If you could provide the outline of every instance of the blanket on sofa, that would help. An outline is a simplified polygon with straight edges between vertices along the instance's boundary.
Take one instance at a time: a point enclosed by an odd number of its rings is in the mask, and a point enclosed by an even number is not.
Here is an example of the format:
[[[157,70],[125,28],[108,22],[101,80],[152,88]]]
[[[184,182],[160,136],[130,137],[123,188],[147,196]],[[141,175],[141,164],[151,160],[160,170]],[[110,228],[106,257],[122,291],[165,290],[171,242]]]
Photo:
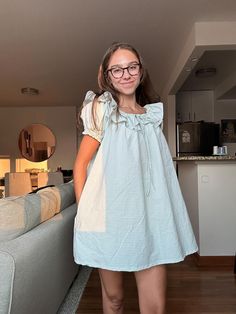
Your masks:
[[[55,187],[48,187],[33,194],[28,194],[24,196],[10,197],[0,200],[0,242],[11,240],[27,232],[41,223],[49,219],[61,211],[75,202],[74,188],[72,181]]]

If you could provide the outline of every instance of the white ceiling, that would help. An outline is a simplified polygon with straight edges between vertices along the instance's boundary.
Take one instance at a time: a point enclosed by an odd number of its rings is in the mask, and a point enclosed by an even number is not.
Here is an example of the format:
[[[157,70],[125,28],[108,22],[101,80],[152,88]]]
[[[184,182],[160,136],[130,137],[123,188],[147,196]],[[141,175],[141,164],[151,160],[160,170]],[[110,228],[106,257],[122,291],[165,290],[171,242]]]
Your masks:
[[[0,0],[0,106],[29,106],[33,105],[46,106],[70,106],[79,105],[88,89],[96,89],[96,81],[97,69],[103,54],[107,47],[114,41],[127,41],[139,49],[145,59],[157,91],[161,94],[179,55],[194,22],[203,21],[236,21],[236,0],[121,0],[117,1],[107,0]],[[20,89],[27,86],[37,88],[41,91],[38,97],[21,95]]]

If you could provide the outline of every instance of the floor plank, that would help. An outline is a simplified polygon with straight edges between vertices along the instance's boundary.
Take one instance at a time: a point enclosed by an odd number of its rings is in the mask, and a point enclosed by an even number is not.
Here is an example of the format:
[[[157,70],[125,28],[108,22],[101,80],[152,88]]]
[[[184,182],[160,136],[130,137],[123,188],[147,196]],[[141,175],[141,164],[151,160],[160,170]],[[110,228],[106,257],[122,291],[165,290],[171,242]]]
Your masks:
[[[236,277],[233,271],[232,267],[197,267],[192,257],[188,257],[184,262],[176,264],[168,265],[168,278],[167,301],[167,314],[174,314],[186,313],[190,314],[236,314]],[[94,269],[89,280],[78,309],[77,314],[101,314],[102,310],[101,293],[99,277],[96,269]],[[125,314],[135,314],[139,313],[137,291],[133,273],[124,273],[125,295]]]

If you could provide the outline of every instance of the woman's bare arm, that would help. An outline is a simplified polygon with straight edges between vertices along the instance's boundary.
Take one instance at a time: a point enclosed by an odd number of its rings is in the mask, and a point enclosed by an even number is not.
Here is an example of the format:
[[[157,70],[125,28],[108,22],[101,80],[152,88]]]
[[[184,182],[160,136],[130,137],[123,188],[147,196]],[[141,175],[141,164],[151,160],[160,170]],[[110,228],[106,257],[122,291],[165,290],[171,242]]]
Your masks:
[[[74,185],[75,192],[76,198],[77,203],[78,203],[85,183],[87,175],[87,167],[89,163],[93,157],[98,148],[100,144],[97,140],[88,135],[84,135],[83,139],[82,139],[78,153],[75,162],[73,171]]]

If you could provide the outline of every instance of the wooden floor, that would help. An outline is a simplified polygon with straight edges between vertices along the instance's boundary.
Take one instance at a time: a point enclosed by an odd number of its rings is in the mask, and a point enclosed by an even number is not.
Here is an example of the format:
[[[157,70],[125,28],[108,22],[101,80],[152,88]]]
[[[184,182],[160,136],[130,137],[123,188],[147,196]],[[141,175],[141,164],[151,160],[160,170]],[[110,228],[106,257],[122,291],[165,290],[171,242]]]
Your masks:
[[[236,313],[236,278],[231,267],[206,268],[202,268],[197,267],[193,259],[189,256],[183,263],[168,265],[168,278],[167,301],[167,314],[174,314],[185,313],[192,314],[231,314]],[[102,314],[101,291],[98,273],[95,268],[91,275],[83,295],[78,309],[77,314]],[[124,273],[125,289],[125,314],[139,314],[137,292],[133,273]]]

